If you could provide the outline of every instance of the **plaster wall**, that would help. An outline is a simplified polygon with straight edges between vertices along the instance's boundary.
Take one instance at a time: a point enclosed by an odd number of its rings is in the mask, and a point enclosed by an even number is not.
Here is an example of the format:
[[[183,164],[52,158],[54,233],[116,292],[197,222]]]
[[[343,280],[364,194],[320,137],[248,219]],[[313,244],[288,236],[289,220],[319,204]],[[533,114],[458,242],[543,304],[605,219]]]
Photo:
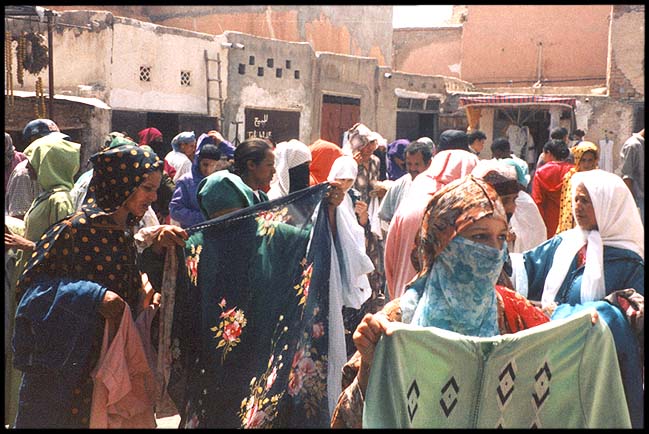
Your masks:
[[[318,119],[320,119],[320,109],[322,105],[322,98],[323,94],[350,97],[360,99],[360,121],[372,129],[377,129],[378,92],[377,83],[379,72],[377,60],[373,58],[340,55],[331,53],[317,53],[317,60],[318,67],[316,74],[314,93],[316,100],[314,105],[318,107]],[[313,141],[318,138],[321,125],[319,121],[313,135]]]
[[[458,25],[451,27],[442,27],[426,29],[414,28],[395,29],[393,35],[394,69],[403,72],[430,75],[443,75],[451,77],[460,78],[461,74],[462,50],[462,26]]]
[[[111,76],[111,89],[109,103],[114,109],[127,110],[160,111],[170,111],[188,113],[207,114],[206,97],[207,93],[206,86],[204,50],[215,51],[214,37],[210,35],[187,32],[168,31],[160,26],[148,23],[117,17],[114,28]],[[140,81],[140,66],[150,67],[150,81]],[[181,86],[181,70],[190,72],[191,82],[190,86]]]
[[[257,37],[236,32],[225,32],[228,43],[244,45],[244,49],[230,49],[221,57],[226,60],[229,78],[227,85],[228,91],[224,106],[225,118],[223,129],[228,137],[233,137],[235,132],[233,121],[245,122],[245,108],[251,108],[296,111],[300,112],[299,140],[309,144],[313,126],[313,78],[315,55],[308,43],[294,43]],[[240,125],[238,139],[244,141],[244,129]],[[246,69],[242,75],[239,71],[240,64]],[[277,77],[277,68],[282,70],[282,77]],[[272,59],[273,67],[268,66],[268,59]],[[263,76],[257,75],[260,67],[263,71]],[[286,68],[286,61],[290,61],[290,68]],[[299,71],[299,78],[295,78],[295,71]]]
[[[613,24],[611,28],[609,55],[609,91],[611,96],[617,98],[644,99],[644,81],[645,73],[644,69],[645,37],[645,5],[613,5]]]
[[[84,28],[56,27],[53,33],[53,64],[54,86],[56,94],[87,96],[79,94],[92,88],[95,95],[102,99],[107,85],[106,79],[109,75],[110,67],[110,55],[112,34],[106,21],[107,17],[105,13],[86,13],[81,14]],[[25,71],[23,85],[18,84],[16,80],[16,50],[17,42],[14,41],[12,50],[14,70],[14,90],[34,92],[36,80],[40,76],[42,80],[45,94],[49,96],[49,67],[47,66],[35,75]],[[36,32],[43,36],[42,43],[47,50],[47,25],[30,25],[26,21],[12,20],[8,27],[17,34],[22,30],[28,32]],[[64,20],[78,14],[65,14],[60,18]]]
[[[513,80],[531,80],[531,84],[537,80],[537,68],[540,42],[542,46],[542,78],[550,80],[565,80],[571,78],[606,77],[609,21],[611,5],[468,5],[462,40],[462,67],[461,78],[480,86],[485,82]],[[587,85],[595,83],[563,81],[561,85]]]
[[[599,145],[599,141],[606,137],[613,141],[612,153],[613,169],[616,170],[620,162],[620,153],[623,143],[633,134],[633,117],[634,113],[633,106],[610,98],[602,96],[603,97],[591,97],[587,98],[583,97],[578,97],[578,108],[585,113],[591,113],[587,120],[584,130],[586,133],[584,140],[590,141]]]
[[[328,51],[344,54],[376,57],[381,65],[390,65],[392,61],[392,5],[229,5],[221,6],[203,5],[181,6],[92,6],[92,8],[110,10],[113,14],[193,31],[212,34],[221,34],[227,31],[234,31],[269,38],[295,42],[309,42],[315,51]],[[51,6],[55,10],[78,9],[86,9],[90,6]]]

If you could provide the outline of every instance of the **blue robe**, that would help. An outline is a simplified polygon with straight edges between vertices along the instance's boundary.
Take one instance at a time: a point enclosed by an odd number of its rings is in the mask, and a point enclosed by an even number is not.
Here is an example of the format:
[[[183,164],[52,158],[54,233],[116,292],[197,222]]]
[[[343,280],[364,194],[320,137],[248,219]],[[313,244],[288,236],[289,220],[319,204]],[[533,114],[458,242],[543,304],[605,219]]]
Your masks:
[[[617,290],[632,288],[644,296],[644,261],[639,255],[629,250],[604,245],[604,266],[605,288],[607,295]],[[552,264],[552,260],[556,251],[562,240],[562,235],[558,234],[535,248],[523,253],[524,262],[528,280],[528,299],[540,301],[545,281]],[[565,279],[558,291],[555,300],[558,304],[567,303],[573,305],[581,303],[580,290],[584,267],[576,267],[577,255],[572,262]]]

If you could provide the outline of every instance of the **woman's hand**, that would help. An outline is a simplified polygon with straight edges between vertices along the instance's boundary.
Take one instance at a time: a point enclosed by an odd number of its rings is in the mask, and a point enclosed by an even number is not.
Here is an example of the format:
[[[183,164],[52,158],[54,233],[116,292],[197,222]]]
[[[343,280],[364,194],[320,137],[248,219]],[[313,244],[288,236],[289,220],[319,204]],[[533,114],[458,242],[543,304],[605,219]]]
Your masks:
[[[125,306],[125,301],[116,293],[112,291],[108,290],[106,292],[99,308],[99,312],[105,319],[119,322]]]
[[[327,202],[333,207],[337,207],[341,204],[345,197],[345,193],[342,189],[342,182],[334,180],[329,182],[330,188],[326,194]]]
[[[11,233],[5,232],[4,236],[5,240],[5,251],[11,248],[15,248],[30,252],[34,250],[35,243],[19,235]]]
[[[148,273],[141,273],[142,286],[139,295],[139,309],[138,313],[146,309],[150,305],[159,306],[161,298],[161,294],[156,292],[151,283],[148,277]]]
[[[365,393],[369,377],[371,365],[373,360],[375,347],[380,337],[390,326],[390,322],[384,314],[380,312],[376,314],[366,314],[356,329],[353,335],[353,341],[357,349],[361,355],[361,365],[357,377],[358,382],[364,395]]]
[[[356,214],[358,217],[359,222],[361,226],[365,226],[368,222],[369,221],[368,206],[366,202],[359,200],[357,201],[356,201],[354,209]]]
[[[177,245],[183,247],[185,246],[185,242],[188,238],[187,232],[183,229],[177,226],[173,225],[162,225],[162,228],[158,234],[154,242],[154,246],[161,248],[174,247]]]

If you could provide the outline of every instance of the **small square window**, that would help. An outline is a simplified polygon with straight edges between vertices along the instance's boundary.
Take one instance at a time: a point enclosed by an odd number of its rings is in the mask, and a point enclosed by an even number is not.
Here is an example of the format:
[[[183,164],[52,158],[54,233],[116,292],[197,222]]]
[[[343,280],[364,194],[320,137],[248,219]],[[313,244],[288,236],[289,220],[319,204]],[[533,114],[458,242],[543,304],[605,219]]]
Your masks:
[[[254,65],[255,63],[255,56],[249,56],[249,65]]]
[[[282,70],[281,68],[277,68],[276,71],[276,76],[277,78],[281,78],[282,76]]]
[[[262,76],[264,76],[264,71],[263,67],[258,67],[257,75],[261,77]]]
[[[140,66],[140,72],[139,77],[140,75],[140,81],[145,81],[150,82],[151,80],[151,67],[149,66]]]
[[[300,72],[299,70],[295,70],[294,73],[294,77],[295,79],[299,79],[300,77]]]
[[[274,67],[274,60],[273,58],[269,58],[268,60],[267,58],[267,67],[272,68]]]
[[[291,60],[286,60],[286,69],[291,69]]]
[[[238,66],[238,73],[242,75],[245,74],[246,66],[245,64],[240,63]]]
[[[191,72],[189,71],[181,71],[180,82],[181,86],[183,86],[187,87],[191,86]]]

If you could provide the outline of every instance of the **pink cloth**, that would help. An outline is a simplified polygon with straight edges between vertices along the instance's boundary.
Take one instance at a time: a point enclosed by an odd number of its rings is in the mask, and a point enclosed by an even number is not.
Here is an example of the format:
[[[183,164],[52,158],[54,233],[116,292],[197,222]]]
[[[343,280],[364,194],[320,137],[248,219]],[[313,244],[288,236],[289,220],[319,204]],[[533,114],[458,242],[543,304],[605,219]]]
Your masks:
[[[430,167],[415,178],[408,193],[401,202],[389,226],[385,244],[385,273],[389,296],[392,301],[404,292],[406,284],[415,277],[416,273],[410,259],[416,236],[420,228],[425,209],[432,195],[445,185],[470,173],[479,161],[478,157],[473,153],[463,150],[454,149],[439,152],[433,157]]]
[[[103,342],[99,362],[92,374],[94,385],[89,428],[156,428],[153,400],[154,392],[154,380],[140,336],[131,315],[130,307],[126,306],[119,327],[115,336],[111,342],[109,336],[110,322],[106,320]]]

